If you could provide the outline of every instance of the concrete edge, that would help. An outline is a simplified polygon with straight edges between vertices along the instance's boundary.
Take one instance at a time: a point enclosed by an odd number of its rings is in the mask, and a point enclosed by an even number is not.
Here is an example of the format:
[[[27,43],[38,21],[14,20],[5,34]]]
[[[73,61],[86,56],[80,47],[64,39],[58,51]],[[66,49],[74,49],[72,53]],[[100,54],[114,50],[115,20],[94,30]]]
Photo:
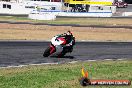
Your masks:
[[[6,68],[4,69],[9,68],[18,68],[30,66],[35,66],[48,65],[52,65],[65,64],[63,63],[58,62],[54,63],[48,63],[34,64],[22,65],[14,66],[0,67],[0,69]],[[90,62],[103,61],[122,61],[131,60],[129,59],[123,58],[125,59],[105,59],[101,60],[103,59],[95,60],[91,60],[93,59],[89,60],[82,61],[78,60],[80,61],[76,61],[66,62],[69,64],[74,64],[78,62]]]

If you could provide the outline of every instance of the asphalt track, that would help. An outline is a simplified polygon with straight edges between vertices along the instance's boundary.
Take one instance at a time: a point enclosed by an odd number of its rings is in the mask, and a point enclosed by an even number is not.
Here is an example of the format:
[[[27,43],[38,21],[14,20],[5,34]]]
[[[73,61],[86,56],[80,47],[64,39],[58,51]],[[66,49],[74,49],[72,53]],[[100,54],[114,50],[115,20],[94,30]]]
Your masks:
[[[132,57],[132,42],[77,42],[72,53],[66,54],[67,55],[63,58],[58,58],[52,57],[44,58],[43,55],[44,50],[46,49],[49,44],[49,42],[39,41],[0,41],[0,67],[14,66],[23,65],[35,64],[48,63],[62,63],[74,61],[78,61],[93,60],[99,60],[110,59],[114,59],[114,60],[122,58],[122,59],[127,58],[131,59]]]

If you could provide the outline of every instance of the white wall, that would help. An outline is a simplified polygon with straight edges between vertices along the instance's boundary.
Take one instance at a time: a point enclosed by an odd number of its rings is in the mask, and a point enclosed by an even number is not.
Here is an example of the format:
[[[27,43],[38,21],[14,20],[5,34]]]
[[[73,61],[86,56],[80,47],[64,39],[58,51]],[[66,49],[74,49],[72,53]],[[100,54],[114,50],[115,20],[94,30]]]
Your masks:
[[[30,8],[26,9],[25,8],[25,4],[19,3],[15,3],[5,2],[1,2],[0,5],[0,13],[3,14],[27,14],[32,10],[34,10]],[[3,4],[10,5],[11,5],[11,9],[7,8],[3,8]]]
[[[27,2],[21,3],[17,3],[11,2],[13,3],[9,2],[0,2],[0,14],[27,14],[28,15],[32,10],[33,12],[34,8],[25,8],[25,6],[34,6],[34,7],[38,6],[49,5],[54,6],[52,5],[57,5],[57,9],[56,7],[57,10],[61,10],[61,8],[62,4],[58,2],[52,2],[54,3],[48,2],[39,2],[35,1],[37,2],[29,1]],[[7,8],[3,8],[3,4],[6,4],[11,5],[11,9]]]

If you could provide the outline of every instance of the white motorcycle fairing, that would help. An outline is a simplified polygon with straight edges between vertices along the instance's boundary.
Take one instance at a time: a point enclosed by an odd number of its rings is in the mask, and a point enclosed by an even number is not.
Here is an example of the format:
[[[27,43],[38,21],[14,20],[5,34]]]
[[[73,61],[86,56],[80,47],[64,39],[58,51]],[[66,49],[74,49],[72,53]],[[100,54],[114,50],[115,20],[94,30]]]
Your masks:
[[[57,36],[56,36],[51,39],[51,43],[55,46],[61,45],[66,43],[66,40],[63,38],[57,38]]]
[[[56,50],[56,51],[53,55],[53,56],[56,55],[60,54],[63,50],[62,44],[65,44],[66,42],[67,41],[63,38],[56,38],[59,36],[56,36],[51,39],[51,43],[55,46]]]

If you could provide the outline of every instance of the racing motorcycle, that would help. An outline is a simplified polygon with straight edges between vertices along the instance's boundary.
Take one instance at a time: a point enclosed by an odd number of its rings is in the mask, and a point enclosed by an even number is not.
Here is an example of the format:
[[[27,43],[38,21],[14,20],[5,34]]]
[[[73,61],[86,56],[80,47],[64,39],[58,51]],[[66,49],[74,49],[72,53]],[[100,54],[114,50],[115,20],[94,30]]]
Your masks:
[[[62,57],[67,53],[71,53],[73,51],[73,47],[75,44],[75,37],[71,37],[73,38],[71,40],[67,39],[64,38],[66,37],[62,37],[56,38],[58,37],[53,37],[51,40],[51,42],[49,46],[48,48],[47,46],[47,48],[44,52],[43,56],[45,57],[52,56]]]

